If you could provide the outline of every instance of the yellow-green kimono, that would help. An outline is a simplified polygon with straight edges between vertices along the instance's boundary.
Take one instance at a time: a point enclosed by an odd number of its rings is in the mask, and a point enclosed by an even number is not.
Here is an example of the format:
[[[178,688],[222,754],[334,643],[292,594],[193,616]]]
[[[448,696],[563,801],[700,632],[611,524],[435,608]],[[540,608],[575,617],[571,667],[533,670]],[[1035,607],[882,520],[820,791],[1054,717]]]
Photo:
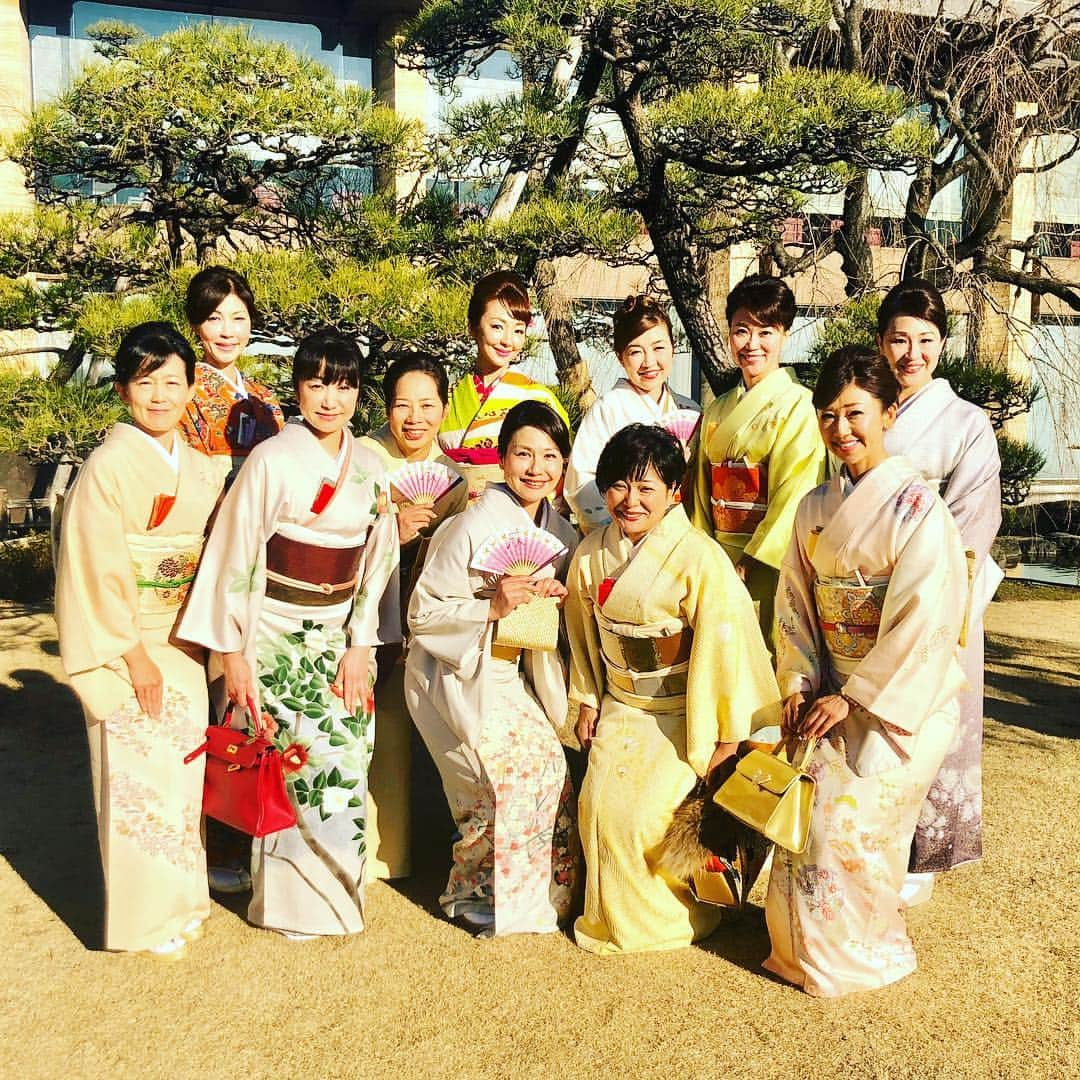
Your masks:
[[[760,626],[771,649],[773,636],[773,605],[780,567],[792,535],[795,511],[802,497],[824,479],[825,453],[809,391],[798,383],[789,369],[779,368],[747,391],[743,382],[708,405],[699,430],[699,442],[691,469],[693,477],[692,523],[718,540],[735,563],[745,554],[755,560],[745,581],[751,596],[759,605]]]
[[[578,548],[569,572],[565,616],[572,657],[568,719],[574,723],[583,704],[600,710],[579,805],[579,825],[587,869],[585,912],[575,923],[575,941],[585,949],[600,954],[681,948],[715,930],[721,909],[697,903],[687,889],[674,886],[651,870],[646,855],[663,837],[676,808],[705,773],[716,743],[743,740],[756,730],[778,724],[779,692],[749,597],[719,547],[692,527],[682,507],[676,505],[635,549],[615,524],[589,534]]]

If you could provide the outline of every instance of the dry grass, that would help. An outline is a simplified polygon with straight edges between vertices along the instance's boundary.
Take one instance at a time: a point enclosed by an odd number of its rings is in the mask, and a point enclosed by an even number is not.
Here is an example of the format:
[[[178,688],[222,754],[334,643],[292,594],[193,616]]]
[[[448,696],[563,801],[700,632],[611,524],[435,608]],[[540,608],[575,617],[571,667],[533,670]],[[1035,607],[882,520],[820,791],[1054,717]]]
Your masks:
[[[986,755],[986,859],[943,878],[933,902],[909,917],[921,964],[916,975],[885,991],[831,1002],[816,1001],[767,977],[758,969],[768,944],[759,909],[729,922],[701,948],[603,961],[580,951],[564,936],[477,942],[434,916],[432,902],[443,880],[447,826],[436,798],[420,801],[417,875],[401,889],[378,883],[369,889],[369,931],[357,939],[295,943],[249,928],[235,912],[216,906],[208,934],[183,964],[165,965],[92,951],[101,900],[81,716],[60,672],[52,621],[36,609],[0,609],[5,671],[0,674],[0,748],[5,766],[0,801],[0,1076],[33,1078],[198,1077],[687,1077],[1034,1077],[1076,1077],[1080,939],[1075,820],[1080,763],[1076,706],[1080,664],[1080,603],[994,604],[992,612]]]

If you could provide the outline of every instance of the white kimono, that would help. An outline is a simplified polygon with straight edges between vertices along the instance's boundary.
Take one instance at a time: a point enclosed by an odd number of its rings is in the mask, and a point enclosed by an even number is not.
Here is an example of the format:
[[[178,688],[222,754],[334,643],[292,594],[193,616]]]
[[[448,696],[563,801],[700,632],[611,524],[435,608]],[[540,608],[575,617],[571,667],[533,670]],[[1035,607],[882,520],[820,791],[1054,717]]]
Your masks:
[[[916,831],[910,869],[914,872],[940,871],[981,857],[982,747],[984,665],[983,614],[1004,574],[988,554],[1001,522],[1000,461],[996,438],[988,418],[980,408],[958,397],[945,379],[935,379],[901,405],[895,423],[886,435],[886,449],[908,458],[942,497],[957,524],[964,547],[975,552],[977,563],[966,644],[959,659],[970,686],[959,696],[960,720],[955,740],[928,795]]]
[[[637,391],[627,378],[620,378],[610,390],[595,402],[582,420],[571,451],[564,484],[564,496],[576,515],[579,526],[586,533],[611,522],[603,497],[596,487],[595,476],[599,456],[611,437],[623,428],[633,423],[656,424],[668,413],[681,409],[689,409],[700,412],[700,406],[691,399],[677,393],[666,386],[659,402]]]
[[[274,740],[281,749],[299,743],[308,758],[299,771],[287,774],[287,789],[297,815],[297,826],[253,841],[253,896],[247,916],[253,924],[291,933],[337,935],[362,931],[366,846],[366,778],[375,736],[374,703],[369,697],[350,715],[329,688],[346,647],[378,645],[400,639],[397,532],[384,489],[385,467],[346,432],[342,458],[332,460],[305,425],[292,422],[253,450],[219,509],[179,632],[181,636],[218,652],[242,652],[252,668],[264,708],[280,725]],[[362,549],[355,584],[334,603],[312,605],[268,595],[267,544],[275,536],[320,549]],[[320,513],[313,509],[325,484],[335,486],[334,496]]]
[[[467,912],[495,915],[494,933],[553,932],[570,908],[578,860],[574,800],[559,734],[566,734],[567,698],[565,673],[558,652],[522,651],[521,661],[500,659],[492,654],[493,624],[488,621],[491,590],[470,564],[475,551],[488,537],[507,529],[535,524],[504,484],[490,484],[470,508],[447,522],[436,532],[410,602],[408,621],[410,634],[405,677],[405,703],[439,770],[460,837],[454,844],[452,870],[440,903],[449,918]],[[561,539],[572,553],[577,538],[574,529],[545,502],[538,525]],[[547,572],[563,574],[570,553]]]

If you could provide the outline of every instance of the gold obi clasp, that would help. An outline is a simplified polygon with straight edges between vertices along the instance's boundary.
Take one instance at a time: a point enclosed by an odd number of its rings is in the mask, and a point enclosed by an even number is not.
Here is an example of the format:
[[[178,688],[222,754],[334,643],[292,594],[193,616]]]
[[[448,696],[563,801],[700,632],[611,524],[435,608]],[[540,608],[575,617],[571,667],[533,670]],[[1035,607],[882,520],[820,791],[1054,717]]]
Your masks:
[[[819,579],[813,584],[819,625],[830,653],[835,657],[845,659],[861,659],[869,653],[877,640],[883,607],[889,580],[867,583],[863,580]]]

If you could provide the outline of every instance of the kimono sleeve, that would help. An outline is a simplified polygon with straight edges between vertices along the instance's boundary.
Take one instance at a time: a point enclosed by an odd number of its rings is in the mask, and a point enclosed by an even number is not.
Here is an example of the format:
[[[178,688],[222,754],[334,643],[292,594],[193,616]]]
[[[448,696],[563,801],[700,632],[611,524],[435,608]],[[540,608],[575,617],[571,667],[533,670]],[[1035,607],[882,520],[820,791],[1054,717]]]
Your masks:
[[[951,475],[942,496],[957,525],[964,546],[975,551],[979,565],[987,557],[1001,523],[1000,457],[995,434],[988,418],[980,410],[971,418],[970,425],[973,430]]]
[[[687,689],[687,751],[689,764],[703,777],[716,743],[741,741],[760,728],[776,726],[779,722],[779,695],[769,653],[764,643],[751,599],[722,550],[708,546],[705,556],[686,569],[686,593],[683,603],[684,614],[693,631]]]
[[[932,505],[900,543],[883,606],[877,642],[844,685],[842,692],[882,722],[896,746],[906,755],[906,747],[952,686],[957,691],[964,683],[955,658],[966,598],[966,564],[957,528],[943,503],[934,496]]]
[[[571,730],[576,723],[581,704],[599,710],[604,691],[605,681],[600,639],[593,612],[593,602],[589,586],[588,561],[580,551],[572,559],[567,577],[568,594],[564,606],[564,616],[571,657],[569,685],[568,722]]]
[[[408,616],[411,644],[421,648],[461,677],[469,677],[478,672],[488,634],[490,599],[476,597],[471,586],[468,565],[473,550],[468,530],[468,518],[472,510],[447,522],[436,532],[410,602]]]
[[[566,473],[563,493],[583,529],[591,529],[610,521],[603,498],[596,485],[596,470],[599,457],[606,443],[605,435],[609,427],[602,413],[602,402],[598,401],[588,412],[581,423],[572,448]]]
[[[358,587],[348,628],[350,646],[379,645],[401,641],[400,591],[399,581],[400,559],[396,517],[388,507],[378,512],[368,532],[361,564]]]
[[[695,447],[692,454],[689,470],[690,480],[689,490],[684,504],[693,525],[711,537],[714,537],[714,524],[712,514],[712,485],[711,462],[708,455],[710,428],[716,426],[712,419],[716,402],[712,402],[706,409],[695,437]]]
[[[253,598],[261,598],[265,590],[265,545],[279,516],[278,497],[271,482],[265,456],[260,447],[248,458],[221,504],[212,528],[177,632],[179,637],[221,653],[244,651],[257,609],[252,604]]]
[[[808,398],[800,392],[795,406],[778,427],[775,441],[768,455],[768,511],[746,545],[745,554],[776,569],[780,566],[792,534],[796,511],[801,499],[822,481],[824,473],[825,449],[818,427],[816,414]]]
[[[101,667],[122,657],[140,642],[136,578],[125,535],[122,487],[110,468],[90,456],[65,504],[56,589],[56,613],[61,655],[65,671],[71,675]]]
[[[794,694],[816,695],[821,688],[823,645],[813,590],[814,572],[805,545],[810,526],[809,521],[800,520],[805,511],[800,511],[780,570],[775,602],[777,637],[777,680],[783,700]]]

